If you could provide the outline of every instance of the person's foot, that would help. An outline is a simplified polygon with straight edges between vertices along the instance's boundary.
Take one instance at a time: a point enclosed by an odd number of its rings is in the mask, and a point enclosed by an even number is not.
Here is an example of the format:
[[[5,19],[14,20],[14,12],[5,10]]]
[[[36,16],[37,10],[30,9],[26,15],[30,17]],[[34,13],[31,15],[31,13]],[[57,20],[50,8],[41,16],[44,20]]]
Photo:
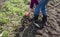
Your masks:
[[[38,16],[34,16],[31,20],[38,29],[40,27],[38,23]]]
[[[40,26],[38,22],[38,20],[34,21],[35,26],[38,28],[40,28]]]
[[[47,20],[47,16],[43,16],[42,20],[39,25],[38,21],[35,21],[35,25],[40,29],[43,29],[46,24]]]
[[[42,22],[44,25],[47,21],[47,16],[46,15],[44,16],[43,14]]]
[[[40,25],[38,22],[34,22],[35,26],[39,29],[43,29],[45,24],[44,25],[41,21]]]
[[[43,29],[46,24],[47,20],[47,16],[43,16],[40,26],[40,29]]]
[[[31,21],[35,21],[38,20],[38,16],[39,15],[35,16],[31,19]]]

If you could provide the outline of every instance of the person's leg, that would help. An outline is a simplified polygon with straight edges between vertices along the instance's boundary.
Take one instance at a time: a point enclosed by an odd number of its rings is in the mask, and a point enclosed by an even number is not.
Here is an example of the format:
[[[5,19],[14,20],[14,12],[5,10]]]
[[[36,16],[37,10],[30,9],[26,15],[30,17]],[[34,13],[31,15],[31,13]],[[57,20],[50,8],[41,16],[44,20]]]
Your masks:
[[[46,9],[44,5],[41,9],[41,10],[43,14],[42,22],[43,24],[47,22],[47,18]]]
[[[45,24],[44,24],[46,21],[47,17],[45,7],[47,4],[48,0],[40,0],[40,2],[36,7],[34,12],[34,16],[38,16],[40,11],[40,9],[41,9],[43,13],[43,17],[42,20],[43,24],[40,25],[41,30],[43,28]]]
[[[40,9],[45,9],[44,6],[46,6],[49,0],[40,0],[39,4],[36,6],[34,13],[34,17],[37,16],[39,16]],[[46,15],[46,10],[43,10],[43,14]]]
[[[50,0],[40,0],[39,4],[37,5],[34,12],[34,16],[39,15],[40,9],[44,7],[42,6],[45,6],[48,2]]]
[[[34,12],[34,19],[37,20],[38,20],[38,17],[40,12],[41,6],[42,8],[43,1],[41,0],[38,5],[36,5]]]
[[[46,7],[44,5],[41,9],[43,15],[46,16],[47,15],[46,12]]]
[[[47,22],[47,18],[46,9],[45,5],[46,6],[49,0],[45,0],[44,4],[41,9],[41,10],[43,14],[42,22],[43,24]]]

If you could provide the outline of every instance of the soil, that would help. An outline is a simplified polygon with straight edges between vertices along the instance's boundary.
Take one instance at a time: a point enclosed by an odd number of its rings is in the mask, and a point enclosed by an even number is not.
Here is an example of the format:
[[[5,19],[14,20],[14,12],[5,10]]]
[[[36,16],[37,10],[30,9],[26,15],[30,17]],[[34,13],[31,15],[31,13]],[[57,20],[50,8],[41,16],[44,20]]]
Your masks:
[[[37,32],[43,34],[41,35],[36,35],[36,37],[60,37],[60,0],[55,0],[57,1],[53,0],[51,1],[50,1],[46,7],[47,9],[46,8],[47,12],[47,16],[48,16],[47,22],[45,27],[44,25],[44,28],[42,30],[38,30]],[[26,20],[22,20],[24,21],[23,24],[23,26],[24,24],[26,28],[29,24],[30,23],[29,20],[24,18]],[[39,17],[40,21],[42,18],[42,12]]]
[[[46,26],[44,26],[44,28],[42,30],[38,30],[37,32],[42,34],[42,35],[36,35],[36,37],[60,37],[60,0],[52,0],[49,2],[48,5],[46,6],[47,9],[46,10],[47,10],[47,16],[49,17],[47,18],[47,23],[46,23]],[[29,19],[22,18],[23,21],[21,21],[21,24],[25,25],[26,28],[30,24],[30,21],[29,20],[30,18]],[[2,7],[3,3],[5,0],[0,0],[0,9]],[[42,13],[40,14],[39,18],[41,20],[42,19]],[[20,27],[17,28],[17,32],[21,33],[21,32],[19,32],[20,30],[19,30]],[[23,22],[23,21],[25,21]]]

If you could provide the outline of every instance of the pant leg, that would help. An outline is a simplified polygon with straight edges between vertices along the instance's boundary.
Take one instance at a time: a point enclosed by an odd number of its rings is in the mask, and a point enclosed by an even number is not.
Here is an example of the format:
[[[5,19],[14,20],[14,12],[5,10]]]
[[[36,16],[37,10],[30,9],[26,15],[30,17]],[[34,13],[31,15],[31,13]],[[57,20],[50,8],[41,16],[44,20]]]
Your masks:
[[[48,15],[46,13],[46,6],[43,6],[41,9],[42,12],[44,16]]]
[[[34,16],[39,15],[40,9],[42,8],[45,9],[43,7],[47,5],[45,4],[47,4],[49,0],[41,0],[37,6],[36,7],[34,12]],[[44,12],[45,10],[42,11],[45,13],[47,12]]]
[[[34,16],[40,15],[39,14],[41,6],[39,2],[38,6],[37,4],[34,11]]]
[[[41,10],[44,16],[48,15],[46,13],[46,6],[49,0],[46,0],[44,3],[46,4],[42,6]]]

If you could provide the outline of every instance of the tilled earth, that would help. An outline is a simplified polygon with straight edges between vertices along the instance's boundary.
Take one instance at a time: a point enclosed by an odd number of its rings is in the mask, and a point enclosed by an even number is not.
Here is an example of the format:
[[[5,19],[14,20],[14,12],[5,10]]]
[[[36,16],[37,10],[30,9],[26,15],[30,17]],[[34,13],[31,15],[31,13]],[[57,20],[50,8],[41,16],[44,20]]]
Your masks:
[[[47,6],[47,10],[46,8],[48,17],[47,21],[46,26],[43,26],[45,27],[41,30],[39,30],[36,32],[43,34],[41,35],[36,35],[36,37],[60,37],[60,0],[53,0],[49,2]],[[25,25],[28,25],[28,21],[27,23],[25,19],[26,24],[25,22]],[[41,16],[38,17],[41,19]],[[41,15],[41,14],[40,13],[40,15]]]
[[[41,30],[39,30],[36,32],[43,34],[41,35],[36,35],[36,37],[60,37],[60,0],[52,0],[48,3],[47,8],[47,10],[46,8],[48,17],[47,21],[46,26],[43,26],[45,27]],[[22,23],[26,26],[28,26],[29,22],[30,23],[28,19],[25,19],[25,22],[23,18],[23,20],[24,22]],[[4,1],[0,0],[0,6],[1,8],[2,4],[1,2],[5,1],[3,0]],[[41,19],[41,16],[39,16],[39,19]],[[40,15],[41,15],[41,14],[40,13]],[[13,28],[13,27],[12,26],[12,28]],[[19,27],[18,26],[18,28],[19,28]],[[12,35],[11,34],[11,36],[12,36]]]

